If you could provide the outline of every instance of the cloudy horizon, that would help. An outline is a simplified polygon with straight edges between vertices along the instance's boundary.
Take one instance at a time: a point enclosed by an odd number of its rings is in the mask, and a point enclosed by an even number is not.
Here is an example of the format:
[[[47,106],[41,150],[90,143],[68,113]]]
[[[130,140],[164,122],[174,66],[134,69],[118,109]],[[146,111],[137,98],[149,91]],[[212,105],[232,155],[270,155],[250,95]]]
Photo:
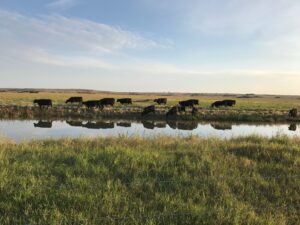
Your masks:
[[[245,0],[212,1],[192,0],[188,3],[183,0],[128,0],[120,2],[115,0],[108,1],[100,0],[48,0],[40,2],[29,0],[24,3],[14,0],[0,3],[0,88],[42,88],[87,89],[114,91],[214,93],[243,93],[300,95],[300,63],[300,2],[293,0],[287,2],[283,0],[254,0],[250,2]]]

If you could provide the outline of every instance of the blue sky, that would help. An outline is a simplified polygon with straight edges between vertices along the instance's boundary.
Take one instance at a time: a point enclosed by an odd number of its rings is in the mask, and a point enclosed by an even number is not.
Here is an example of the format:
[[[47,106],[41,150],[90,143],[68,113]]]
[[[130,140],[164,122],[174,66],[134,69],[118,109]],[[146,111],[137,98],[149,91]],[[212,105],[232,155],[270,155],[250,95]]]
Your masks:
[[[242,93],[300,94],[300,2],[296,0],[209,0],[121,0],[28,0],[24,1],[14,0],[5,0],[0,3],[0,87],[55,88],[77,88],[118,91],[151,91]]]

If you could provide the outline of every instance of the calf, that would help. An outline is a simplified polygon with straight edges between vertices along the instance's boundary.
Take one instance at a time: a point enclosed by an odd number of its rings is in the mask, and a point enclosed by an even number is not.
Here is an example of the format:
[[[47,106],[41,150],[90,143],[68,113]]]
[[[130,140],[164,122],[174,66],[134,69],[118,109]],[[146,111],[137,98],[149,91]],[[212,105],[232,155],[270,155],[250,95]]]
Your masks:
[[[71,98],[67,99],[65,103],[67,104],[68,103],[82,103],[83,99],[82,97],[69,97]]]
[[[154,99],[154,103],[155,102],[160,105],[162,104],[166,105],[164,104],[167,104],[167,98],[156,98],[158,99]]]
[[[132,99],[130,98],[124,98],[120,99],[117,99],[117,103],[118,102],[121,104],[132,104]]]
[[[184,112],[185,112],[185,107],[183,106],[173,106],[166,114],[167,118],[169,116],[175,116],[179,114],[177,113]]]
[[[47,107],[52,107],[52,100],[48,99],[36,99],[32,102],[35,104],[39,104],[37,105],[41,108],[44,107],[49,108]]]
[[[288,115],[290,116],[288,117],[296,118],[297,117],[297,113],[298,113],[296,108],[294,108],[290,110]]]
[[[141,115],[144,116],[150,113],[155,113],[155,105],[150,105],[152,106],[145,107],[142,112]]]
[[[113,98],[104,98],[99,101],[100,105],[104,107],[105,106],[109,106],[107,105],[113,106],[115,103],[115,99]]]

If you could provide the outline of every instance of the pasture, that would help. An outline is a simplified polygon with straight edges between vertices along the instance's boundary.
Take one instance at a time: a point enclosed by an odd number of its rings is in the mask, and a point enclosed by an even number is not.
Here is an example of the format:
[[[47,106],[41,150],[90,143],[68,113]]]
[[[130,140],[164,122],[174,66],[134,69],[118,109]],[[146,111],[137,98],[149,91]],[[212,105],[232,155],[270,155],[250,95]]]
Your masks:
[[[168,100],[167,106],[177,105],[180,100],[195,99],[199,99],[201,108],[210,108],[210,106],[214,101],[226,99],[233,99],[237,101],[236,109],[251,110],[259,109],[264,110],[287,110],[293,108],[300,108],[300,96],[285,96],[263,95],[247,95],[237,94],[233,95],[225,94],[196,94],[162,93],[158,94],[148,93],[108,93],[104,92],[92,93],[73,91],[75,92],[42,91],[38,93],[21,93],[14,91],[7,91],[5,92],[0,92],[0,105],[32,106],[32,101],[35,99],[52,99],[55,106],[56,105],[65,105],[65,101],[72,96],[82,96],[84,100],[98,100],[102,98],[112,97],[113,98],[132,98],[133,102],[133,106],[139,106],[143,107],[148,105],[153,104],[153,99],[158,98],[167,98]]]
[[[150,138],[120,136],[113,138],[45,140],[14,144],[8,140],[0,139],[0,223],[4,225],[9,224],[84,224],[88,225],[95,224],[137,224],[181,224],[272,224],[276,225],[299,224],[300,218],[300,139],[278,136],[270,139],[254,136],[225,140],[211,138],[158,136]]]

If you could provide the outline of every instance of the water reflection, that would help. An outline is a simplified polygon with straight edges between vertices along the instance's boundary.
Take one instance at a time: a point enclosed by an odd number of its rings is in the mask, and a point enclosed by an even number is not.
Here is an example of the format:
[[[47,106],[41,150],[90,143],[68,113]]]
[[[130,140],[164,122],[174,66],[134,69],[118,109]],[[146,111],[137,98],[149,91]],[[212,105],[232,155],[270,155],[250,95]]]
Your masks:
[[[111,136],[123,134],[126,135],[130,135],[139,134],[145,136],[150,136],[160,134],[175,135],[198,135],[204,137],[213,137],[228,138],[240,136],[254,135],[259,135],[271,137],[278,134],[284,134],[290,136],[296,136],[300,137],[300,130],[297,128],[298,124],[244,124],[213,122],[209,123],[205,122],[199,123],[195,121],[179,121],[173,120],[161,121],[143,120],[145,121],[118,120],[82,121],[78,120],[58,121],[45,120],[41,119],[37,121],[17,121],[19,120],[10,121],[4,120],[0,121],[0,135],[16,140],[17,142],[25,140],[51,138],[72,137],[93,136]]]
[[[295,124],[291,124],[288,129],[291,131],[296,131],[297,129],[297,125]]]
[[[34,127],[39,128],[52,128],[52,121],[46,121],[40,120],[36,123],[34,123]]]
[[[114,123],[112,122],[107,122],[99,121],[97,122],[86,122],[88,123],[81,125],[84,127],[90,129],[113,129],[114,127]]]
[[[119,122],[118,121],[117,126],[122,127],[128,128],[131,127],[131,123],[129,122]]]
[[[212,123],[210,124],[214,129],[219,130],[232,130],[232,124],[228,123]]]

